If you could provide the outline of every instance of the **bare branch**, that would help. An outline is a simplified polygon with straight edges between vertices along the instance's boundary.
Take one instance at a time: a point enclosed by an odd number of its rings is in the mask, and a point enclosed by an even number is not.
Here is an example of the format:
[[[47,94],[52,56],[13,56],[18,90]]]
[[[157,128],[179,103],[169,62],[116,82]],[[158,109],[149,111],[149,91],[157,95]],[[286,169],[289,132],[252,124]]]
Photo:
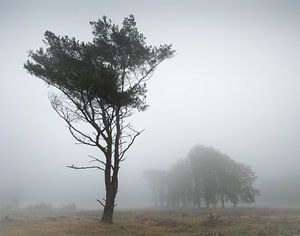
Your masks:
[[[97,132],[95,139],[95,140],[75,127],[72,123],[73,123],[73,119],[70,115],[70,113],[67,107],[63,107],[61,100],[60,102],[55,96],[51,98],[49,98],[52,106],[55,111],[68,125],[69,130],[72,136],[80,143],[95,147],[98,147],[103,153],[107,153],[105,147],[100,144],[100,133],[98,132],[101,132],[100,128],[96,125],[94,121],[90,121],[86,115],[85,116],[83,120],[93,125],[93,126]],[[83,109],[81,109],[78,104],[77,108],[81,111],[82,115],[83,114],[85,113]],[[103,136],[101,136],[105,139],[107,137]],[[71,102],[75,103],[75,100]]]
[[[105,166],[108,164],[103,161],[97,158],[90,155],[88,155],[89,157],[93,159],[93,160],[90,161],[90,163],[94,162],[98,162],[104,165]],[[111,168],[114,169],[114,167],[115,166],[111,165]]]
[[[74,166],[74,164],[71,165],[65,167],[68,167],[66,168],[77,169],[98,169],[102,171],[106,171],[104,169],[98,166],[90,166],[82,167]]]
[[[154,65],[148,69],[142,77],[137,80],[137,82],[129,89],[133,89],[139,85],[143,82],[144,82],[150,79],[151,77],[151,73],[154,72],[155,68],[159,65],[157,64],[155,65]]]
[[[91,143],[87,142],[81,139],[75,134],[70,126],[68,128],[71,134],[79,143],[75,143],[78,144],[84,144],[90,146],[96,147],[98,145]]]
[[[128,150],[133,144],[135,140],[141,133],[145,131],[145,129],[139,132],[134,130],[132,129],[134,128],[132,128],[128,127],[135,132],[137,133],[132,137],[132,138],[130,142],[126,148],[120,153],[119,161],[122,161],[125,154]]]
[[[95,119],[95,111],[91,102],[92,101],[86,101],[86,99],[83,93],[80,93],[82,102],[83,102],[83,106],[81,106],[79,102],[75,102],[77,101],[67,93],[64,89],[59,86],[55,85],[52,86],[56,87],[59,90],[75,105],[77,109],[74,113],[79,117],[80,117],[82,121],[86,121],[87,123],[91,124],[93,128],[97,131],[98,134],[95,141],[94,139],[93,141],[96,145],[92,145],[94,146],[98,146],[103,152],[105,150],[99,147],[102,145],[98,145],[96,144],[99,144],[99,137],[101,135],[105,141],[107,138],[104,134],[100,127],[96,124]],[[87,109],[87,105],[90,105],[92,114],[89,113],[91,112]],[[82,115],[77,114],[79,110]],[[63,118],[61,115],[60,116]]]
[[[100,203],[104,208],[105,206],[105,205],[101,200],[97,199],[95,200]]]

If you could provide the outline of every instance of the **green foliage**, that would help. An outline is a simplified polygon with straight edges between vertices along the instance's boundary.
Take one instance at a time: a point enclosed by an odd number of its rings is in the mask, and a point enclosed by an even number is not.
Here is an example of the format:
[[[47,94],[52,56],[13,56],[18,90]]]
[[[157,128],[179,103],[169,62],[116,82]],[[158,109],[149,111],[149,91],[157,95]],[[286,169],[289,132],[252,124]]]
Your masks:
[[[50,31],[46,31],[44,41],[46,48],[41,48],[35,52],[30,51],[29,56],[31,59],[26,62],[24,66],[27,71],[43,80],[48,84],[53,86],[61,90],[72,97],[83,98],[90,101],[96,98],[101,100],[102,103],[120,107],[128,107],[143,110],[147,107],[145,102],[146,94],[146,86],[145,82],[154,71],[157,65],[164,60],[173,56],[175,51],[171,49],[171,45],[162,45],[158,47],[151,46],[147,46],[144,36],[138,32],[134,18],[131,14],[129,17],[124,19],[122,28],[120,28],[105,17],[95,22],[91,22],[94,37],[93,42],[86,43],[67,36],[57,36]]]

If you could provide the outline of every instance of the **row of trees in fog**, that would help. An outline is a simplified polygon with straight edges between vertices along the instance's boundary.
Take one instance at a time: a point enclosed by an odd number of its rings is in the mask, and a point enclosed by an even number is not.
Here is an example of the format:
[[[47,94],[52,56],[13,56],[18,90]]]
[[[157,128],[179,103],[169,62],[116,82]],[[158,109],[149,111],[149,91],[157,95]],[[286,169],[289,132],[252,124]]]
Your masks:
[[[185,159],[178,160],[168,171],[154,169],[150,169],[144,172],[144,176],[148,181],[153,195],[153,199],[155,206],[166,207],[199,207],[203,206],[210,207],[216,207],[219,205],[224,208],[226,203],[231,203],[235,208],[239,202],[247,203],[251,203],[255,201],[255,197],[259,194],[258,190],[253,188],[253,184],[256,178],[255,174],[250,167],[233,160],[226,155],[212,148],[199,145],[193,148]]]

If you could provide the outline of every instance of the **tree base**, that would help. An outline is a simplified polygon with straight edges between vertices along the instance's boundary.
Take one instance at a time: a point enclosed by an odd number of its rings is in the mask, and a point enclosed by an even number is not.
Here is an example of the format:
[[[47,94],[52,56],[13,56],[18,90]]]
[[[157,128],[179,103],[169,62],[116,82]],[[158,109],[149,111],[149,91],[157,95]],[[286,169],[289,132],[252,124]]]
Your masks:
[[[102,223],[109,224],[113,224],[113,208],[104,208],[103,214],[101,220]]]

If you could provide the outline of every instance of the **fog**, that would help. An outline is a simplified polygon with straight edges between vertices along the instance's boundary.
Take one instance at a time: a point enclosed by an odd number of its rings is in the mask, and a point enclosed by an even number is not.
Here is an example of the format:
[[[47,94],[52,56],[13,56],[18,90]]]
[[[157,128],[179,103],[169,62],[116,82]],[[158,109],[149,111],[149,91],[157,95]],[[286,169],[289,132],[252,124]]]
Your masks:
[[[58,207],[72,202],[81,208],[97,209],[101,207],[95,199],[102,198],[104,193],[103,173],[95,170],[73,170],[65,167],[70,164],[86,165],[89,161],[88,155],[97,155],[97,151],[82,145],[76,145],[64,122],[52,109],[48,99],[49,88],[40,80],[28,74],[23,68],[29,50],[35,50],[42,46],[43,32],[50,30],[58,35],[75,36],[78,40],[87,41],[92,39],[90,22],[106,15],[119,25],[128,14],[134,14],[138,29],[146,36],[148,44],[172,43],[176,53],[175,57],[161,64],[148,84],[147,102],[150,106],[147,111],[134,114],[131,122],[137,130],[145,130],[128,152],[126,161],[122,163],[120,171],[120,188],[117,202],[119,208],[146,207],[151,205],[151,194],[146,181],[142,176],[144,170],[153,168],[166,170],[180,158],[185,158],[192,147],[198,143],[216,148],[237,161],[251,166],[258,177],[256,184],[262,193],[257,201],[256,206],[300,207],[299,171],[300,141],[300,77],[300,2],[288,0],[218,1],[90,1],[30,1],[1,0],[0,5],[0,27],[1,36],[0,105],[1,109],[0,124],[0,206],[6,204],[4,199],[18,196],[18,204],[23,207],[44,202]]]

